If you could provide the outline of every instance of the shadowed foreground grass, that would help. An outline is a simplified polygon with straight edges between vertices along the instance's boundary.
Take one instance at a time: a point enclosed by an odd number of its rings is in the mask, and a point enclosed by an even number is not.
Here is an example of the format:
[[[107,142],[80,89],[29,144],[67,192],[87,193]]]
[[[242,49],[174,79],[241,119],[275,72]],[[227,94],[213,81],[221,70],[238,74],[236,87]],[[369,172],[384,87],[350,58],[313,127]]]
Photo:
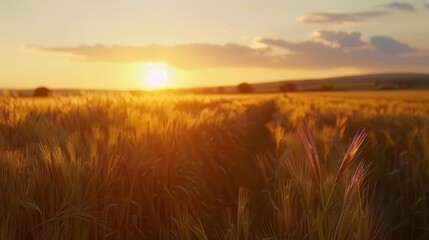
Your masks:
[[[334,98],[265,96],[261,97],[204,97],[171,95],[147,97],[111,96],[89,96],[78,99],[59,99],[41,104],[9,98],[0,101],[0,239],[427,239],[429,230],[429,105],[425,103],[376,100],[349,100]]]

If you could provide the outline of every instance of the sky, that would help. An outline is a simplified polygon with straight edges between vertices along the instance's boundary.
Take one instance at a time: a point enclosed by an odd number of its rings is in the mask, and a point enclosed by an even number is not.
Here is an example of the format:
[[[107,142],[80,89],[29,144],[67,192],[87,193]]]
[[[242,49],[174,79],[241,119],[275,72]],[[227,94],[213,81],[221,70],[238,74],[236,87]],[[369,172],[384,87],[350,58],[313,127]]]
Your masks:
[[[55,88],[118,89],[142,89],[151,73],[160,68],[167,75],[172,87],[233,85],[243,82],[248,83],[291,79],[322,78],[326,77],[372,73],[410,72],[429,73],[429,1],[419,0],[398,1],[380,0],[355,0],[351,1],[329,0],[159,0],[0,0],[0,88],[34,88],[40,86]]]

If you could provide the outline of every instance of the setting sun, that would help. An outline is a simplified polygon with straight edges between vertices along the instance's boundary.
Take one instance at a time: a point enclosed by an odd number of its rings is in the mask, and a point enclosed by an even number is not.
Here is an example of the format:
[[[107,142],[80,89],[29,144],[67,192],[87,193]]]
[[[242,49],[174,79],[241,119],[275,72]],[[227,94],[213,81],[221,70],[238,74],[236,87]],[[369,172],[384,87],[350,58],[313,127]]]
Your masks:
[[[153,90],[160,89],[168,87],[171,83],[170,75],[167,69],[166,68],[165,64],[151,64],[147,66],[146,73],[144,76],[143,81],[144,87],[147,89]]]

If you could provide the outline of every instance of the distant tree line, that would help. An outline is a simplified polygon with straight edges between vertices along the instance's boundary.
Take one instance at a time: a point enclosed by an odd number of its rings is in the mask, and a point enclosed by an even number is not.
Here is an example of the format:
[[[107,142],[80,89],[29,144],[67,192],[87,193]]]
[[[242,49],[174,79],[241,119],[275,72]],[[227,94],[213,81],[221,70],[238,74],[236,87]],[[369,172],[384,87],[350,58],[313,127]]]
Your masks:
[[[165,90],[165,92],[187,93],[206,94],[212,94],[216,93],[218,94],[222,94],[227,92],[224,86],[219,86],[221,87],[213,88],[208,87],[206,88],[182,89],[174,90]],[[32,96],[37,97],[51,97],[53,94],[52,90],[48,88],[43,86],[44,87],[39,87],[34,90]],[[285,93],[287,92],[304,91],[298,89],[294,83],[287,82],[280,85],[277,92],[281,92]],[[245,82],[236,86],[236,92],[244,94],[253,93],[255,92],[251,84]],[[322,84],[319,88],[315,88],[311,90],[303,90],[306,91],[330,91],[335,90],[333,86]],[[129,91],[133,95],[141,95],[147,92],[140,90]],[[31,94],[17,93],[16,95],[20,97],[31,96]],[[8,95],[13,95],[9,93]]]
[[[254,91],[253,87],[250,84],[246,83],[242,83],[237,86],[237,92],[240,93],[253,93]],[[297,90],[296,86],[292,83],[285,83],[280,86],[278,91],[281,92],[292,92]]]
[[[279,88],[279,92],[293,92],[297,90],[296,86],[294,85],[296,84],[290,83],[286,83],[282,84]]]

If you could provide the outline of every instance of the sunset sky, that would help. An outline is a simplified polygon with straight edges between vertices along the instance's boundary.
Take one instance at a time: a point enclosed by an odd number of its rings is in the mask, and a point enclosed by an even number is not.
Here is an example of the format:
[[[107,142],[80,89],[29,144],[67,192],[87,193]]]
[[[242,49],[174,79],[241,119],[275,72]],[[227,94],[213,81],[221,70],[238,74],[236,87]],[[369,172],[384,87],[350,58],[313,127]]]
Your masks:
[[[151,71],[160,68],[167,73],[172,87],[204,85],[232,85],[243,82],[257,82],[287,79],[315,78],[366,73],[393,72],[429,72],[429,1],[414,0],[397,2],[376,0],[343,1],[335,0],[188,0],[0,0],[0,88],[32,88],[43,85],[52,88],[109,88],[128,89],[145,88],[144,83]]]

